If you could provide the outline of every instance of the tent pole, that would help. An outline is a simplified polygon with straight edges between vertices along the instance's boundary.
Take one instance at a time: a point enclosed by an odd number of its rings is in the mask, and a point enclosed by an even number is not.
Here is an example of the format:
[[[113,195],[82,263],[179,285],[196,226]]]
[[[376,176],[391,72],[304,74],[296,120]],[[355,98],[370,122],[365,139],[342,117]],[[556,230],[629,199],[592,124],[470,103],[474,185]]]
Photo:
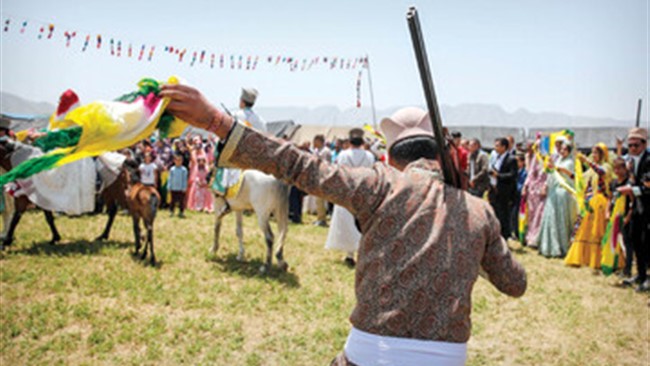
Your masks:
[[[369,58],[367,54],[366,55],[366,64],[368,79],[371,102],[371,103],[373,122],[373,128],[377,129],[377,122],[375,105],[374,100],[374,95],[371,75]]]
[[[638,128],[640,125],[640,120],[642,104],[642,99],[640,98],[639,97],[638,102],[636,117],[636,127]]]

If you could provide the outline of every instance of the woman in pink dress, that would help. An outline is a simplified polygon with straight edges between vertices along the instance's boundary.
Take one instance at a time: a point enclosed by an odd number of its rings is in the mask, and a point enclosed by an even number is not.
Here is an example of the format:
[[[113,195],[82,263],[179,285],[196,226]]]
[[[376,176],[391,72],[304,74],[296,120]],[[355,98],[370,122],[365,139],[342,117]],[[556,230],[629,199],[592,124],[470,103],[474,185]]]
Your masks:
[[[196,180],[196,189],[194,193],[194,208],[196,211],[213,212],[213,202],[214,204],[212,193],[209,184],[209,176],[210,169],[207,162],[207,158],[205,154],[198,156],[197,161]]]
[[[213,212],[213,197],[208,182],[208,174],[210,170],[209,166],[207,162],[207,157],[202,146],[200,137],[196,136],[192,141],[187,198],[187,206],[188,210]]]
[[[528,220],[527,231],[525,240],[527,245],[536,248],[538,245],[538,240],[541,224],[546,197],[546,193],[544,189],[547,178],[543,165],[535,156],[533,151],[530,157],[530,163],[527,177],[522,190],[522,195],[525,199],[528,210]]]

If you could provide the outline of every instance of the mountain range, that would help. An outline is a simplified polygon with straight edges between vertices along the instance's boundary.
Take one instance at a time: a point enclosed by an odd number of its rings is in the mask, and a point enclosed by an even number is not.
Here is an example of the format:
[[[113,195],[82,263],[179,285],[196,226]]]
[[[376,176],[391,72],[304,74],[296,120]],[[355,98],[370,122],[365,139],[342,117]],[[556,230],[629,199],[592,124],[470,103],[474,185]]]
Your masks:
[[[536,113],[522,108],[510,113],[498,105],[470,103],[452,106],[448,105],[441,105],[441,115],[446,126],[524,127],[528,129],[537,129],[579,127],[611,127],[628,128],[634,125],[634,120],[624,120],[578,116],[572,116],[561,113],[548,112]],[[255,110],[268,121],[291,120],[303,125],[332,126],[360,126],[373,120],[372,110],[368,107],[341,109],[335,106],[322,106],[314,108],[298,107],[268,107],[260,106]],[[0,92],[0,112],[7,113],[33,115],[44,114],[49,115],[56,109],[52,103],[31,101],[16,95],[6,92]],[[376,110],[377,119],[391,115],[401,107],[395,107]]]

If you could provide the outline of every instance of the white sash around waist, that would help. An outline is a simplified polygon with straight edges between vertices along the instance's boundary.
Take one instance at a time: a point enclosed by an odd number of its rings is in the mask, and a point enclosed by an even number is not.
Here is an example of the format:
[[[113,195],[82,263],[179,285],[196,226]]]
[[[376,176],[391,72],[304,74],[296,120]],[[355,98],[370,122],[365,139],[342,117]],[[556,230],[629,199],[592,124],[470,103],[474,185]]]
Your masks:
[[[434,365],[447,366],[464,366],[467,355],[467,343],[458,343],[412,339],[374,335],[357,329],[353,327],[347,339],[345,347],[345,354],[348,360],[360,366]]]

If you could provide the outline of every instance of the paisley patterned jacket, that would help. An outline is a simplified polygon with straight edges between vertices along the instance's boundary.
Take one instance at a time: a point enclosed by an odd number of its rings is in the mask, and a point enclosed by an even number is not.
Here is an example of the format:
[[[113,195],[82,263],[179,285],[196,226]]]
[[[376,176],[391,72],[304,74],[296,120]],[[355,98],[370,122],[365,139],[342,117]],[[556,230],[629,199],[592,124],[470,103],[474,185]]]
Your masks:
[[[500,292],[517,297],[523,295],[527,285],[525,270],[513,257],[500,233],[499,223],[488,203],[465,192],[442,184],[437,162],[422,159],[408,165],[403,172],[377,162],[372,168],[353,168],[331,164],[286,142],[265,136],[237,123],[221,146],[219,165],[261,170],[305,191],[347,208],[358,220],[362,232],[355,277],[356,305],[349,320],[357,329],[378,335],[463,343],[470,338],[471,291],[480,271]]]

